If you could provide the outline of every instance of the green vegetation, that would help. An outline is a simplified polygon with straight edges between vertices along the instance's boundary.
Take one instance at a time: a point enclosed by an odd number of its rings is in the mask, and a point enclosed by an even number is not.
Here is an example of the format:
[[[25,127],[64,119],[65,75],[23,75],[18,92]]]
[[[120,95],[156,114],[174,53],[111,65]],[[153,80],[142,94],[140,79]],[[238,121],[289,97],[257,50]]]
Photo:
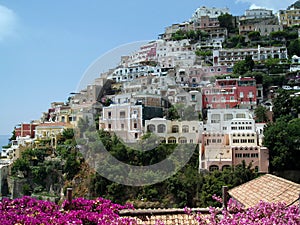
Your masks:
[[[229,33],[233,33],[237,32],[237,31],[234,25],[234,18],[231,14],[225,13],[227,14],[224,14],[218,17],[219,23],[220,23],[220,27],[222,27],[227,28],[228,32]]]
[[[273,109],[275,122],[267,124],[264,133],[264,145],[269,148],[270,152],[270,167],[271,171],[276,171],[278,172],[286,170],[300,170],[300,139],[299,141],[300,133],[300,120],[298,116],[300,112],[300,96],[294,96],[289,92],[284,90],[280,90],[278,95],[273,102],[274,106]]]
[[[208,34],[206,32],[199,30],[196,31],[192,30],[187,31],[181,30],[177,30],[173,35],[172,33],[172,38],[170,38],[174,41],[177,41],[185,39],[189,39],[191,42],[204,41],[208,38]]]

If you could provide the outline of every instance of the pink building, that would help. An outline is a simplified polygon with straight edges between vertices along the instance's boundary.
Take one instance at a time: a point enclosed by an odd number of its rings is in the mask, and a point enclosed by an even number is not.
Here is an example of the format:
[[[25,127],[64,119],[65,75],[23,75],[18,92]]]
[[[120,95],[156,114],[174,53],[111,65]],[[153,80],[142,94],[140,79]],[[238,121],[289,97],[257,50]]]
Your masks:
[[[216,80],[215,86],[211,87],[206,87],[202,88],[202,94],[203,98],[202,100],[203,104],[203,108],[209,108],[213,109],[224,108],[244,108],[253,109],[256,105],[257,99],[256,95],[257,91],[256,84],[256,80],[253,78],[244,77],[246,78],[240,78],[220,79]]]

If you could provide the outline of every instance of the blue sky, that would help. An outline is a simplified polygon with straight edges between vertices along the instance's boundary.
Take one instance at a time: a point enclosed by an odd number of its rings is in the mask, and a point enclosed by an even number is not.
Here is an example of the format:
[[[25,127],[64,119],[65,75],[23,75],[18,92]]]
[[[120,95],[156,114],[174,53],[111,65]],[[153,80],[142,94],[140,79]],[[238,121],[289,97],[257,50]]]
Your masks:
[[[242,15],[246,9],[259,6],[276,10],[285,8],[295,1],[253,0],[187,0],[183,1],[165,0],[112,0],[108,1],[94,0],[65,0],[61,1],[55,0],[34,1],[0,0],[0,130],[0,134],[10,134],[16,124],[40,118],[42,112],[47,111],[52,101],[65,101],[69,97],[69,93],[75,91],[84,73],[92,62],[105,53],[121,45],[137,41],[157,39],[159,33],[163,33],[165,27],[171,24],[188,20],[197,7],[204,6],[213,7],[228,7],[233,15]]]

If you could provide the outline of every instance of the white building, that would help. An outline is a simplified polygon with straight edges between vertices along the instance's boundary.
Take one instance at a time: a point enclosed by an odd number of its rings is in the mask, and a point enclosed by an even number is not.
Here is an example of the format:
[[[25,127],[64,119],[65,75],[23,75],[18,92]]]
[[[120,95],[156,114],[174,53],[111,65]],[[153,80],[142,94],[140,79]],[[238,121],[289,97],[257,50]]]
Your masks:
[[[288,57],[287,47],[262,47],[258,46],[257,48],[253,48],[233,49],[224,49],[214,50],[213,53],[213,59],[214,65],[223,65],[232,66],[237,62],[245,59],[246,56],[252,56],[253,61],[258,61],[265,60],[269,58],[287,59]]]
[[[132,81],[140,77],[155,76],[160,76],[162,75],[162,71],[161,67],[157,66],[135,65],[137,66],[125,67],[117,68],[113,73],[108,76],[108,79],[110,79],[116,82],[125,82]]]
[[[240,19],[250,19],[261,18],[265,18],[272,17],[273,15],[273,14],[272,10],[270,10],[262,8],[259,8],[255,9],[249,9],[245,11],[245,16]]]
[[[164,143],[175,143],[184,144],[189,143],[194,144],[198,144],[200,139],[199,140],[200,135],[199,135],[203,130],[203,122],[199,121],[173,121],[162,118],[153,118],[153,119],[145,121],[145,132],[150,132],[154,134],[159,137],[160,141]]]
[[[197,8],[192,17],[190,20],[193,22],[197,21],[199,19],[203,16],[209,16],[211,18],[216,18],[224,14],[230,14],[229,8],[216,8],[214,7],[210,8],[203,6],[198,8]]]
[[[99,128],[109,132],[114,133],[119,137],[125,142],[135,142],[142,136],[143,132],[143,126],[142,121],[143,109],[142,105],[132,105],[129,103],[125,103],[121,104],[112,104],[109,106],[103,108],[102,115],[99,120]]]
[[[249,110],[245,109],[208,109],[207,122],[204,126],[204,131],[202,135],[202,143],[199,147],[200,161],[199,166],[199,170],[223,170],[231,166],[235,166],[239,164],[244,160],[247,165],[251,164],[258,172],[267,173],[269,164],[268,159],[269,154],[267,148],[261,146],[260,136],[261,126],[257,129],[255,122]]]

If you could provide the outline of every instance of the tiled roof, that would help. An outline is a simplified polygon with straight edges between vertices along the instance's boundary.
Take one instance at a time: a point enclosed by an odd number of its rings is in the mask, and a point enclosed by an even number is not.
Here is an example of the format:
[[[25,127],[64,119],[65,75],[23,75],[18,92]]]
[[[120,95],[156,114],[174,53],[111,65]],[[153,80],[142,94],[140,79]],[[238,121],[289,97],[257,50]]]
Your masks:
[[[300,184],[298,184],[280,177],[274,176],[276,175],[266,174],[248,182],[229,190],[230,195],[241,203],[247,208],[252,207],[259,203],[260,200],[268,202],[284,202],[288,205],[293,203],[294,204],[300,204],[296,201],[299,197],[300,189]]]
[[[185,209],[137,209],[135,210],[122,210],[120,213],[121,216],[135,218],[137,222],[137,225],[153,225],[157,224],[172,225],[197,225],[199,224],[196,219],[194,215],[189,215],[183,210]],[[204,215],[209,213],[209,209],[192,209],[192,211],[196,212],[200,212]]]

